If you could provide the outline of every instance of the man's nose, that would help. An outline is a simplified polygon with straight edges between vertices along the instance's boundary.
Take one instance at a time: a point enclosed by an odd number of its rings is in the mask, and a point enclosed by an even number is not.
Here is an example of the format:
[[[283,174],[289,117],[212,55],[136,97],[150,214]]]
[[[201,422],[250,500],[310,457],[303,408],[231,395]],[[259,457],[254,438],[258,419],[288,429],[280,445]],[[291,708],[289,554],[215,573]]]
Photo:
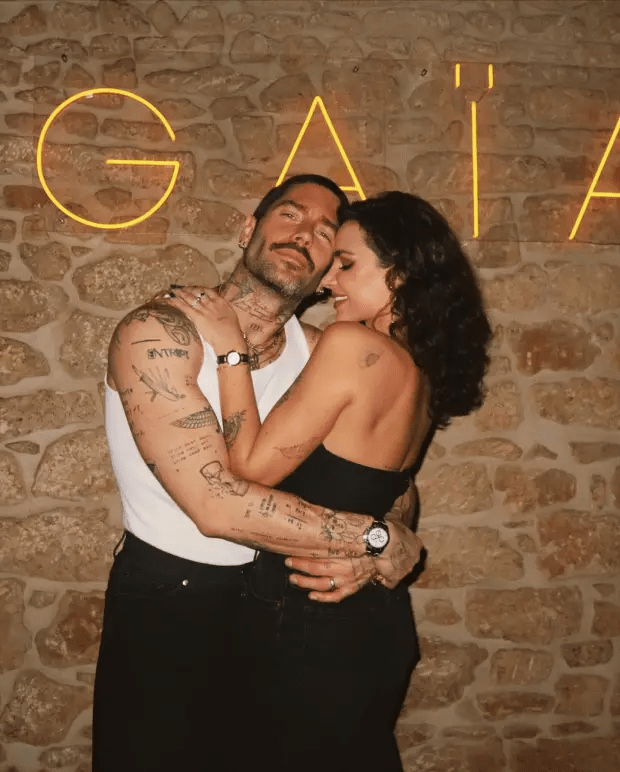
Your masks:
[[[297,229],[293,237],[294,241],[297,245],[304,246],[309,246],[312,241],[312,231],[309,226],[304,224],[300,224]]]

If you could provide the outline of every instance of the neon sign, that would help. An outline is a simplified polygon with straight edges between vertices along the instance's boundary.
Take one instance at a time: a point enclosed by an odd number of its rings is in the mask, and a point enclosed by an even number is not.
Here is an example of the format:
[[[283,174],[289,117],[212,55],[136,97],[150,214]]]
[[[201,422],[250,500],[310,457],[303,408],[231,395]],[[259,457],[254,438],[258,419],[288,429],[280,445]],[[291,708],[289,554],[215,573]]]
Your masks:
[[[163,195],[149,210],[138,217],[121,223],[102,223],[84,218],[76,214],[63,205],[55,196],[47,184],[43,170],[43,148],[46,136],[54,120],[64,109],[78,100],[98,94],[117,94],[134,100],[146,106],[163,124],[170,138],[174,141],[175,137],[174,131],[165,117],[157,108],[145,99],[131,92],[113,88],[97,88],[80,92],[67,99],[56,108],[47,119],[41,131],[37,145],[36,164],[38,177],[45,192],[57,208],[76,221],[91,227],[102,229],[118,229],[130,227],[146,220],[161,208],[172,192],[176,183],[180,168],[180,161],[174,161],[107,159],[106,164],[154,166],[166,166],[172,168],[172,174],[167,188]]]
[[[163,124],[171,140],[175,142],[175,134],[167,119],[155,106],[142,97],[126,90],[111,88],[96,88],[77,93],[56,107],[44,124],[38,140],[36,158],[37,173],[43,190],[58,209],[76,221],[91,227],[102,229],[120,229],[130,227],[146,220],[162,207],[173,191],[180,171],[180,162],[175,160],[161,161],[150,159],[145,160],[107,159],[106,165],[165,166],[172,168],[172,172],[167,188],[159,200],[147,211],[138,217],[119,223],[102,223],[84,218],[71,211],[58,200],[47,183],[43,170],[43,149],[46,137],[53,122],[64,109],[81,99],[98,94],[114,94],[129,98],[147,107]],[[343,191],[356,192],[361,199],[366,199],[365,194],[321,97],[316,95],[277,180],[277,185],[283,181],[298,150],[314,114],[319,109],[354,185],[341,186]],[[596,187],[620,132],[620,121],[619,117],[589,188],[568,239],[574,240],[592,198],[620,198],[620,192],[597,191]],[[478,112],[477,103],[474,99],[471,103],[471,130],[473,237],[478,239],[480,230],[479,215],[478,125]],[[457,90],[461,85],[461,63],[456,63],[454,70],[454,86]],[[494,67],[489,63],[487,74],[487,90],[494,89]]]

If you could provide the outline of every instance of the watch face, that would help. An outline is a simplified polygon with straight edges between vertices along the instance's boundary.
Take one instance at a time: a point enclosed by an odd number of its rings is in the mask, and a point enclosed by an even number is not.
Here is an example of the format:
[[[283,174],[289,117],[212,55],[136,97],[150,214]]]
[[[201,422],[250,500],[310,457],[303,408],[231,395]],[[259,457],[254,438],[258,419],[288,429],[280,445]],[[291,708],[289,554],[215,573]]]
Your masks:
[[[227,363],[232,366],[238,365],[241,360],[239,352],[235,351],[230,351],[227,356]]]
[[[387,544],[389,536],[385,528],[381,527],[375,527],[370,529],[367,539],[370,546],[375,549],[381,549]]]

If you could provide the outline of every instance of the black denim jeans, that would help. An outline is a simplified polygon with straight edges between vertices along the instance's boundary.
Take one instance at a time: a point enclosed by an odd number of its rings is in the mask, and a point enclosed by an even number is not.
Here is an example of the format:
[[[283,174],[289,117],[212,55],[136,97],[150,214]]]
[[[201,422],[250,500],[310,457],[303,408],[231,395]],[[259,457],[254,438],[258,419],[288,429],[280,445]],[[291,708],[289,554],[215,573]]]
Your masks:
[[[244,724],[248,727],[246,748],[251,750],[245,762],[275,772],[401,772],[402,768],[393,732],[413,668],[420,658],[408,589],[404,586],[389,590],[380,585],[370,585],[338,604],[324,604],[308,599],[308,594],[291,585],[281,556],[261,552],[250,571],[245,637],[251,643],[247,671],[253,699]]]
[[[242,615],[245,598],[244,568],[202,564],[169,555],[126,533],[122,550],[115,556],[106,596],[102,639],[96,675],[93,729],[93,772],[159,772],[207,770],[211,772],[239,769],[233,749],[238,741],[237,706],[243,680],[237,644],[242,641]]]

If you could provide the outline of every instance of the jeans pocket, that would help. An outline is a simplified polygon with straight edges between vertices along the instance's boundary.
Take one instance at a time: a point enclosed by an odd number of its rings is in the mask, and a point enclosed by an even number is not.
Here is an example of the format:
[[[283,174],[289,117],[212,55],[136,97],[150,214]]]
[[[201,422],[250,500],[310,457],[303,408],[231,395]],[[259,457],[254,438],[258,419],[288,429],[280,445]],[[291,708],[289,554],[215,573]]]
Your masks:
[[[150,599],[165,599],[183,591],[189,584],[188,578],[180,572],[176,575],[166,576],[154,570],[117,558],[110,575],[108,586],[108,595]]]

